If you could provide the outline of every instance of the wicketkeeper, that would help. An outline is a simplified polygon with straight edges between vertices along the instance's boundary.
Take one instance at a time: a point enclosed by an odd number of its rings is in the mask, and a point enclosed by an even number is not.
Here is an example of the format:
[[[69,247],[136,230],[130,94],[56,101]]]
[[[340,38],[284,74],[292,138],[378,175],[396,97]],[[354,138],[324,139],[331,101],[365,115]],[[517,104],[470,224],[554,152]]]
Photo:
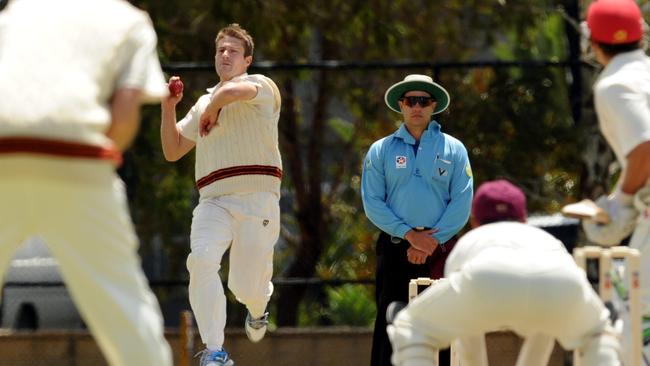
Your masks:
[[[508,329],[526,338],[517,361],[518,366],[546,366],[556,338],[565,349],[580,349],[585,365],[620,365],[618,353],[619,344],[617,336],[610,325],[609,312],[592,288],[583,272],[576,264],[561,242],[542,230],[526,224],[526,198],[521,190],[504,179],[483,184],[476,192],[472,207],[472,229],[458,241],[445,266],[445,278],[429,287],[404,309],[395,314],[394,307],[389,308],[389,318],[394,318],[388,330],[393,347],[393,364],[400,366],[429,366],[437,361],[437,350],[449,346],[450,342],[456,340],[461,365],[484,366],[488,364],[484,335],[489,332]]]

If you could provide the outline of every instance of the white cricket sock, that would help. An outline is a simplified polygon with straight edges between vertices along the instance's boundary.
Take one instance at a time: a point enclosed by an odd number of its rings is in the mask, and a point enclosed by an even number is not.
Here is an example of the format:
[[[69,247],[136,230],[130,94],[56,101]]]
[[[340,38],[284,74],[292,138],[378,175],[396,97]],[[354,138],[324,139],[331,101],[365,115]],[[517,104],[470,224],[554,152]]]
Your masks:
[[[222,350],[222,346],[212,345],[213,344],[209,344],[205,346],[207,347],[206,348],[211,351],[220,351]]]
[[[247,305],[247,308],[249,312],[254,319],[257,319],[263,316],[265,312],[266,307],[265,303],[264,305]]]

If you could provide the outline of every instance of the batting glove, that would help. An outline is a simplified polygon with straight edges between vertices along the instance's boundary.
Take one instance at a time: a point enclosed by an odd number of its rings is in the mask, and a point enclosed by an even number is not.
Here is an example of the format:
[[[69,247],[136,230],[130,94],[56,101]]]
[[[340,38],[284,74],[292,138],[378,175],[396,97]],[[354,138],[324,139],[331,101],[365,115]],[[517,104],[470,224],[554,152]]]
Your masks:
[[[595,203],[605,211],[606,211],[610,218],[610,223],[606,224],[600,224],[588,219],[583,220],[582,226],[589,240],[597,244],[604,246],[612,246],[617,245],[634,231],[638,212],[633,206],[634,195],[626,194],[619,190],[617,190],[609,196],[602,196],[597,199]]]
[[[650,183],[644,187],[639,190],[634,196],[634,205],[637,210],[641,213],[646,213],[644,214],[650,216]]]

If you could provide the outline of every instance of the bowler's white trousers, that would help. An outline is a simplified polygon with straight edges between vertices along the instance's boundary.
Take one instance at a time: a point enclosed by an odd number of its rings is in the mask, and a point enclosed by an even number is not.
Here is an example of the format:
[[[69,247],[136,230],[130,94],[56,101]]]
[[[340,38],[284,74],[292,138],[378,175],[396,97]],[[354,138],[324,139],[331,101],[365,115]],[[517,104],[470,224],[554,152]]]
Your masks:
[[[613,335],[609,339],[601,337],[607,328],[609,313],[589,284],[584,274],[567,254],[559,251],[558,255],[532,251],[516,253],[512,251],[495,248],[484,252],[464,265],[462,271],[451,273],[448,278],[433,285],[424,291],[406,308],[400,312],[389,332],[394,349],[393,362],[397,365],[420,365],[416,362],[403,362],[409,358],[431,359],[428,349],[416,345],[428,345],[432,350],[447,347],[452,340],[460,339],[459,350],[462,366],[487,365],[487,356],[482,349],[484,333],[506,329],[511,330],[527,339],[517,365],[546,365],[552,349],[553,339],[557,339],[566,349],[581,348],[584,352],[584,365],[618,365],[618,343]]]
[[[226,320],[226,299],[219,272],[223,255],[230,248],[229,261],[228,286],[239,302],[245,304],[253,317],[262,316],[273,291],[271,280],[273,271],[273,256],[274,246],[279,236],[280,224],[279,198],[276,194],[269,192],[256,192],[254,193],[225,195],[216,197],[201,198],[194,211],[191,232],[191,251],[187,260],[187,267],[190,275],[189,298],[202,340],[209,348],[219,348],[223,345]]]
[[[115,366],[152,365],[172,366],[171,350],[164,337],[162,317],[155,297],[149,288],[137,253],[138,243],[129,214],[124,186],[109,162],[86,159],[66,159],[8,154],[0,156],[0,273],[4,276],[16,248],[28,237],[37,235],[43,239],[58,262],[63,279],[79,311],[99,345],[109,364]]]

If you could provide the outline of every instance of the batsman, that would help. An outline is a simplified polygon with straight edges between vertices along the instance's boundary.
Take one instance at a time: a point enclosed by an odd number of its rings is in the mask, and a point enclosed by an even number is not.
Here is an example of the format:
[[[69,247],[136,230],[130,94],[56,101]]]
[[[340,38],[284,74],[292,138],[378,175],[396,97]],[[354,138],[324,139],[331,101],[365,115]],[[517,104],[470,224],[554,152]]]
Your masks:
[[[588,7],[586,24],[592,53],[597,62],[604,67],[594,86],[594,99],[601,132],[614,152],[622,170],[621,174],[612,194],[600,198],[595,202],[609,215],[609,224],[599,224],[590,219],[583,220],[583,228],[591,241],[604,246],[616,245],[627,236],[632,235],[630,246],[641,251],[641,279],[642,313],[646,319],[650,314],[650,216],[650,129],[650,60],[643,51],[644,22],[640,10],[634,0],[597,0]],[[629,328],[629,323],[625,318],[623,350],[627,361],[630,365],[630,337]],[[650,357],[650,347],[646,346],[643,352],[647,361]]]

